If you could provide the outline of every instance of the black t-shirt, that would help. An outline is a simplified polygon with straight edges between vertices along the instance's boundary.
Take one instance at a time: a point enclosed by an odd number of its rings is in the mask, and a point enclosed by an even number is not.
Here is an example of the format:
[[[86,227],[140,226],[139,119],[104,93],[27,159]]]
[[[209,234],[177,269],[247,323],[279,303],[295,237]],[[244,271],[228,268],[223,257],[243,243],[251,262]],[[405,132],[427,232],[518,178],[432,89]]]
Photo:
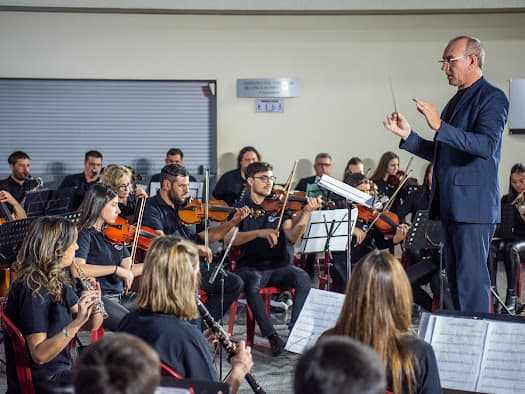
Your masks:
[[[277,245],[272,248],[266,239],[260,238],[256,238],[240,246],[241,251],[241,255],[238,261],[239,267],[253,267],[260,270],[276,268],[291,264],[293,259],[293,245],[286,237],[281,227]],[[279,213],[264,213],[258,217],[247,216],[239,225],[239,232],[244,232],[265,229],[276,229],[279,221]],[[261,206],[254,203],[249,196],[233,205],[239,208],[246,205],[249,209],[264,211]],[[283,217],[283,224],[286,220],[290,220],[293,217],[286,211]]]
[[[224,200],[231,207],[239,198],[244,188],[245,188],[246,180],[242,178],[241,171],[240,169],[236,169],[225,173],[219,180],[216,185],[212,193],[213,197],[219,200]]]
[[[122,260],[130,256],[128,249],[121,245],[114,245],[106,242],[102,233],[93,227],[79,230],[77,241],[79,248],[76,252],[75,256],[86,260],[86,264],[115,266],[121,264]],[[115,274],[101,276],[96,278],[100,285],[103,295],[115,293],[120,293],[124,291],[123,284],[123,280]]]
[[[37,333],[46,333],[48,338],[53,337],[64,329],[72,320],[71,308],[78,303],[78,299],[71,287],[64,285],[62,303],[57,303],[52,295],[44,288],[39,289],[38,294],[35,294],[21,282],[16,282],[11,288],[5,310],[6,314],[20,331],[24,337]],[[37,364],[29,357],[33,382],[44,383],[58,373],[71,368],[66,346],[54,359],[44,364]],[[14,357],[11,346],[8,346],[7,361],[7,376],[9,392],[18,386]],[[8,336],[4,335],[4,340],[8,340]]]
[[[124,204],[119,202],[118,206],[121,212],[120,212],[119,216],[127,220],[131,217],[135,215],[136,205],[137,207],[137,201],[135,197],[134,193],[130,193],[128,197],[127,203],[125,206]]]
[[[416,362],[415,374],[416,384],[416,389],[412,392],[419,394],[441,394],[442,392],[436,358],[432,346],[419,338],[413,335],[408,334],[402,337],[402,342],[413,355]],[[403,393],[409,393],[408,386],[406,378],[403,379]],[[387,386],[387,390],[392,391],[391,383],[389,382]]]
[[[209,346],[200,329],[199,320],[190,322],[169,314],[157,313],[142,309],[138,309],[127,314],[120,323],[117,330],[132,334],[142,339],[158,352],[161,362],[167,365],[185,378],[209,381],[218,381],[217,376],[211,361]]]
[[[525,222],[521,216],[517,208],[512,205],[512,200],[508,194],[503,196],[501,200],[502,224],[511,228],[512,234],[511,238],[515,241],[520,241],[525,240]],[[502,222],[510,219],[510,223],[504,223]]]
[[[201,240],[198,235],[194,232],[190,226],[187,226],[180,221],[177,210],[177,206],[174,208],[166,203],[159,194],[155,196],[147,199],[144,210],[142,225],[144,226],[163,231],[167,235],[175,235],[180,237],[197,243]]]
[[[397,188],[390,185],[385,181],[381,180],[377,181],[373,181],[376,183],[378,189],[378,193],[382,195],[388,196],[390,198],[393,196]],[[406,197],[406,193],[404,189],[401,189],[398,193],[390,210],[392,212],[397,213],[401,204],[402,200]]]
[[[429,210],[430,193],[430,189],[425,186],[419,186],[417,189],[410,193],[408,195],[405,199],[400,207],[397,212],[400,222],[409,214],[412,214],[411,220],[414,221],[416,212],[422,210]]]
[[[99,178],[92,182],[88,183],[83,172],[82,173],[74,174],[66,176],[63,180],[60,185],[57,189],[55,193],[54,199],[58,199],[69,198],[68,205],[68,211],[76,211],[79,207],[83,200],[85,195],[88,190],[90,186],[98,182]]]
[[[18,183],[10,176],[4,180],[0,180],[0,190],[4,190],[9,192],[19,203],[23,203],[22,202],[25,196],[28,192],[37,187],[38,183],[35,179],[26,179],[22,185]],[[12,210],[12,208],[9,203],[5,205]],[[2,213],[0,210],[0,214]]]

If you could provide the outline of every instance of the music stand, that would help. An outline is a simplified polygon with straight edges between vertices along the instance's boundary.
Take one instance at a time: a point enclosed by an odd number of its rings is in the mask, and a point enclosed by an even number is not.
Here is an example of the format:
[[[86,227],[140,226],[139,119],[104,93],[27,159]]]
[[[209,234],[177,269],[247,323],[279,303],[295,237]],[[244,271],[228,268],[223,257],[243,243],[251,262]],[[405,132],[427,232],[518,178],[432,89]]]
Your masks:
[[[334,210],[324,210],[311,212],[307,226],[302,238],[300,249],[300,253],[307,254],[325,252],[325,272],[327,276],[327,285],[330,281],[330,266],[329,259],[331,251],[346,251],[350,254],[349,240],[353,232],[357,216],[357,209],[338,209]],[[347,267],[349,276],[351,267]],[[351,221],[347,220],[350,214]]]
[[[48,189],[45,189],[32,192],[28,192],[25,197],[24,208],[28,217],[43,216],[45,215],[47,205],[48,201],[54,193],[54,190]]]

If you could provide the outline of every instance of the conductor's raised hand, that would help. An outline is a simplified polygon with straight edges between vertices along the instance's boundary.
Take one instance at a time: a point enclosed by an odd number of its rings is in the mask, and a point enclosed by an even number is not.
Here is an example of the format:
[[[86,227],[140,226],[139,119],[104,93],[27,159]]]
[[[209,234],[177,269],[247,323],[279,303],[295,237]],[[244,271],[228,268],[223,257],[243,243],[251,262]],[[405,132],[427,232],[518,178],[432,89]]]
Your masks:
[[[438,112],[435,106],[423,100],[417,98],[413,98],[413,100],[416,104],[416,107],[419,112],[424,115],[428,125],[432,129],[436,131],[441,127],[441,120]]]
[[[404,116],[398,112],[395,112],[387,116],[387,120],[383,122],[384,127],[389,130],[396,135],[400,137],[404,140],[406,140],[410,134],[411,128],[408,122]]]

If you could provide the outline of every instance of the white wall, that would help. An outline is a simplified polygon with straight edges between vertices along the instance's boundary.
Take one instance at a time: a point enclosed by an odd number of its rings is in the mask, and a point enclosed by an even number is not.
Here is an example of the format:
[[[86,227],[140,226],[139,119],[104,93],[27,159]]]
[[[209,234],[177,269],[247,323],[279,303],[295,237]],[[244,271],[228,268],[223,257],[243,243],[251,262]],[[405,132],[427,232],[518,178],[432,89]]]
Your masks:
[[[234,156],[243,145],[254,145],[259,149],[264,159],[274,164],[276,174],[281,182],[285,180],[295,159],[301,160],[297,177],[310,175],[313,156],[320,151],[332,153],[335,165],[333,175],[340,177],[347,159],[356,154],[375,163],[383,151],[397,149],[398,140],[381,127],[385,114],[393,110],[388,78],[392,77],[399,111],[407,116],[413,127],[429,138],[432,134],[410,100],[414,95],[429,101],[441,109],[454,92],[454,88],[448,86],[437,62],[448,39],[459,34],[471,34],[483,39],[487,53],[484,74],[488,80],[508,93],[508,79],[525,77],[525,14],[326,16],[254,16],[32,13],[0,12],[0,77],[202,79],[216,79],[218,83],[218,149],[220,173],[234,167]],[[302,79],[302,97],[285,100],[285,114],[254,114],[254,100],[235,98],[235,80],[244,77],[296,77]],[[508,186],[508,170],[513,163],[524,159],[525,136],[512,136],[504,132],[500,174],[504,191]],[[418,159],[413,162],[416,175],[421,176],[425,164]],[[401,168],[410,156],[401,151]]]

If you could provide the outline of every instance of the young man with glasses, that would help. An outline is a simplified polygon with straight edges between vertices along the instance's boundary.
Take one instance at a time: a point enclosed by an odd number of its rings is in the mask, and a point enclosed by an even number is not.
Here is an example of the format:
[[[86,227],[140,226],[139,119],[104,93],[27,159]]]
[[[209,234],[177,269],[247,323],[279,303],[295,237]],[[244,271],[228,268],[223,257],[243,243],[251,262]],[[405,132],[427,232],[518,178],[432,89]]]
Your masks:
[[[460,36],[451,40],[445,49],[440,62],[449,84],[458,88],[456,95],[450,100],[440,116],[434,105],[414,97],[417,110],[424,116],[430,128],[435,131],[434,140],[425,140],[412,130],[406,118],[397,112],[386,117],[385,127],[401,138],[400,147],[434,164],[434,171],[430,199],[430,218],[441,220],[444,245],[444,257],[454,306],[457,310],[472,312],[490,312],[490,281],[486,263],[490,243],[497,223],[500,219],[500,202],[498,172],[501,152],[501,137],[507,118],[509,103],[503,91],[488,83],[482,75],[484,51],[478,38]]]
[[[85,153],[84,168],[83,172],[76,174],[72,174],[65,177],[56,191],[53,199],[68,199],[67,204],[67,211],[76,211],[82,202],[87,191],[91,185],[98,182],[102,168],[103,155],[99,151],[92,150]]]
[[[258,217],[248,217],[238,225],[239,230],[234,241],[233,245],[240,245],[241,255],[238,261],[237,274],[244,280],[247,301],[261,330],[261,334],[269,339],[272,355],[279,355],[284,350],[284,343],[277,333],[266,312],[263,300],[259,291],[261,287],[276,286],[282,289],[295,289],[294,300],[290,326],[294,324],[305,301],[312,284],[311,280],[306,272],[292,264],[293,260],[293,246],[302,236],[306,228],[310,212],[319,208],[321,200],[320,198],[307,198],[307,202],[302,210],[293,215],[285,210],[281,226],[277,231],[280,216],[280,212],[271,213],[267,212]],[[246,180],[250,188],[251,193],[234,205],[238,207],[246,206],[254,210],[264,211],[262,207],[264,199],[272,193],[275,178],[270,164],[263,162],[256,162],[249,165],[246,170]],[[233,228],[225,238],[225,242],[229,242],[234,232]]]

